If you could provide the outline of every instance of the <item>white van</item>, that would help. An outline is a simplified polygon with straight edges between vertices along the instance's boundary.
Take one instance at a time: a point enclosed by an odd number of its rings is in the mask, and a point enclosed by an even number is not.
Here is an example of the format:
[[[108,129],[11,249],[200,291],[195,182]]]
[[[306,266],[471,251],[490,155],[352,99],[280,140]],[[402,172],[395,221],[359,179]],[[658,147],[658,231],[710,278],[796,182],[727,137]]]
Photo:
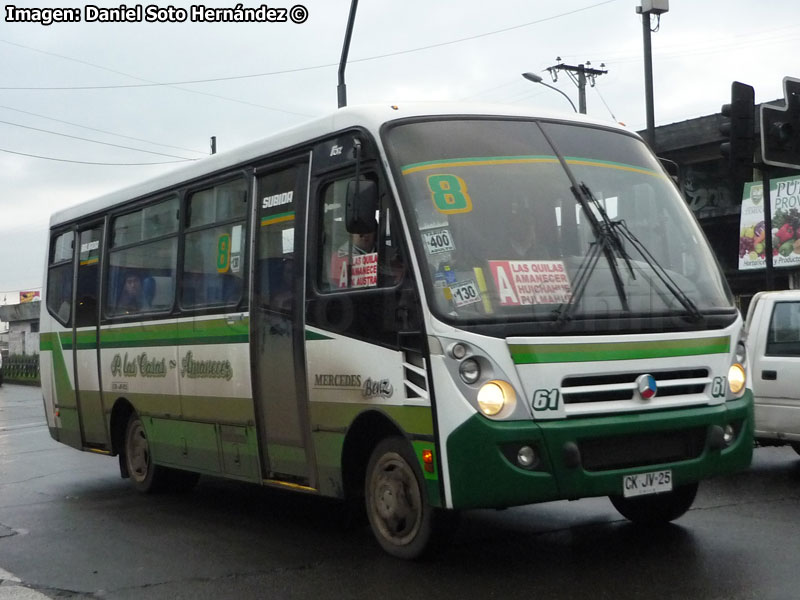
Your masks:
[[[752,383],[755,411],[755,439],[763,445],[780,445],[788,443],[800,454],[800,290],[773,291],[755,294],[749,308],[746,321],[746,344],[752,367]]]

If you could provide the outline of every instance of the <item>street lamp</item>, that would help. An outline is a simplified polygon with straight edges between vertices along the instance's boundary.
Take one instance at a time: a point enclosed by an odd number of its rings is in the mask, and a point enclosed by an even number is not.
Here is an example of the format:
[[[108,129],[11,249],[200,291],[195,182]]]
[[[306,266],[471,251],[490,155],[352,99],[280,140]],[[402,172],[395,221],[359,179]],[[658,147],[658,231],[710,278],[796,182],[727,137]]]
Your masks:
[[[537,83],[554,90],[561,94],[565,97],[572,107],[575,112],[578,112],[573,102],[566,93],[554,86],[548,84],[543,81],[542,77],[534,73],[530,72],[528,72],[521,74],[524,78],[532,82]]]

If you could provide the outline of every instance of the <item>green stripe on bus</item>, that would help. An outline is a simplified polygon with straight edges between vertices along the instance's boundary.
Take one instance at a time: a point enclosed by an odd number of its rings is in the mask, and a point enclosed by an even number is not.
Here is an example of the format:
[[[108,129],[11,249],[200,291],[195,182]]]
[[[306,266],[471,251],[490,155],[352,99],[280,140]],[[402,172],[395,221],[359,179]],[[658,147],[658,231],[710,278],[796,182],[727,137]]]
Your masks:
[[[310,404],[312,429],[331,430],[340,429],[344,431],[351,426],[357,416],[366,411],[374,410],[385,414],[407,434],[428,435],[434,435],[432,412],[430,406],[377,405],[368,403],[336,402],[320,402],[312,400]]]
[[[579,157],[565,157],[565,161],[570,165],[587,166],[614,169],[644,174],[659,177],[665,177],[662,172],[652,170],[645,167],[610,161],[606,161],[594,159],[590,159]]]
[[[72,336],[71,332],[61,333],[42,333],[40,336],[40,352],[51,352],[52,368],[52,380],[54,385],[55,399],[56,405],[62,408],[76,408],[76,402],[75,393],[71,383],[62,347],[63,340],[67,340],[71,348]],[[62,421],[62,427],[66,426]]]
[[[232,323],[225,319],[218,319],[203,321],[157,324],[139,324],[128,327],[109,329],[102,329],[100,335],[102,348],[110,348],[151,347],[181,345],[198,345],[244,343],[249,342],[249,317]]]
[[[510,344],[509,346],[514,363],[519,364],[602,361],[673,357],[728,353],[730,349],[730,337],[717,337],[688,340],[673,340],[638,342],[622,342],[575,344]]]
[[[423,162],[406,165],[402,167],[402,174],[405,175],[421,171],[443,168],[474,166],[493,166],[511,164],[548,163],[558,163],[557,157],[552,155],[532,155],[530,156],[511,156],[489,157],[467,157]]]
[[[557,157],[550,155],[534,155],[526,156],[477,157],[469,157],[422,162],[402,166],[402,174],[407,175],[418,172],[445,168],[479,166],[494,166],[516,164],[558,163]],[[639,173],[655,176],[663,176],[663,173],[641,166],[623,163],[578,157],[565,157],[566,164],[614,169]]]
[[[62,350],[69,351],[76,347],[78,350],[87,349],[93,349],[97,347],[96,338],[96,333],[93,329],[89,331],[78,331],[75,339],[71,331],[61,332],[52,335],[56,336],[60,339]]]
[[[55,334],[51,333],[40,333],[40,352],[53,352],[53,344],[55,340]]]
[[[64,350],[71,350],[73,346],[73,342],[72,331],[62,332],[56,334],[60,342],[60,347]]]
[[[306,341],[315,341],[332,340],[333,338],[307,329],[305,332],[305,337]]]
[[[292,220],[295,218],[295,211],[290,211],[263,217],[261,220],[261,227],[265,226],[284,222]]]

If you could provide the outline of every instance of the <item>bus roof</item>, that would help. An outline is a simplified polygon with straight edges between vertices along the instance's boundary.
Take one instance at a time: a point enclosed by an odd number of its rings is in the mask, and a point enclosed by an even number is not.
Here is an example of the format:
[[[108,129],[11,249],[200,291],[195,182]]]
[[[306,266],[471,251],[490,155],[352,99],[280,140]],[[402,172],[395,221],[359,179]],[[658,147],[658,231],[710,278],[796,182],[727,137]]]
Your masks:
[[[348,128],[360,126],[377,133],[383,124],[394,120],[426,116],[464,115],[469,116],[503,116],[561,120],[595,124],[625,130],[616,124],[597,120],[573,113],[535,111],[512,106],[480,104],[443,103],[403,103],[396,105],[370,105],[347,107],[232,150],[209,156],[155,177],[58,211],[51,216],[50,227],[105,210],[120,204],[150,195],[171,187],[195,180],[256,159],[305,143]]]

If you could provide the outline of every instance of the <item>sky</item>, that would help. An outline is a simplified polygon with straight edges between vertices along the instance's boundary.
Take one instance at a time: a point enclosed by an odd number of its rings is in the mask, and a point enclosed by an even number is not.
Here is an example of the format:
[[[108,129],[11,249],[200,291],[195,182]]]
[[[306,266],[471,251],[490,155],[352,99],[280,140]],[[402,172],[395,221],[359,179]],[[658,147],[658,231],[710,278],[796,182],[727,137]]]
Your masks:
[[[85,20],[93,5],[81,0],[53,3],[42,0],[22,0],[14,5],[27,9],[75,8],[82,22],[20,23],[4,3],[0,31],[0,304],[17,302],[19,291],[41,289],[50,213],[155,176],[209,153],[211,136],[216,136],[218,151],[225,151],[337,110],[336,75],[351,0],[278,0],[269,7],[283,8],[301,22],[231,23],[198,22],[189,14],[184,22],[145,22],[146,15],[171,6],[188,10],[192,3],[173,0],[125,6],[142,6],[142,20],[117,23]],[[639,131],[646,127],[642,19],[635,11],[641,0],[406,0],[399,2],[361,0],[358,8],[346,72],[348,104],[420,101],[471,101],[510,104],[523,108],[572,111],[563,95],[522,78],[522,72],[533,71],[578,102],[576,86],[563,74],[554,83],[546,69],[561,61],[608,69],[586,92],[588,115]],[[800,77],[800,27],[795,0],[670,0],[668,12],[651,21],[656,126],[716,113],[729,98],[731,81],[738,80],[754,86],[756,103],[783,97],[783,76]],[[202,7],[236,7],[236,2],[217,0]],[[242,7],[259,8],[261,0],[242,0]],[[97,2],[96,6],[120,8],[120,2]]]

